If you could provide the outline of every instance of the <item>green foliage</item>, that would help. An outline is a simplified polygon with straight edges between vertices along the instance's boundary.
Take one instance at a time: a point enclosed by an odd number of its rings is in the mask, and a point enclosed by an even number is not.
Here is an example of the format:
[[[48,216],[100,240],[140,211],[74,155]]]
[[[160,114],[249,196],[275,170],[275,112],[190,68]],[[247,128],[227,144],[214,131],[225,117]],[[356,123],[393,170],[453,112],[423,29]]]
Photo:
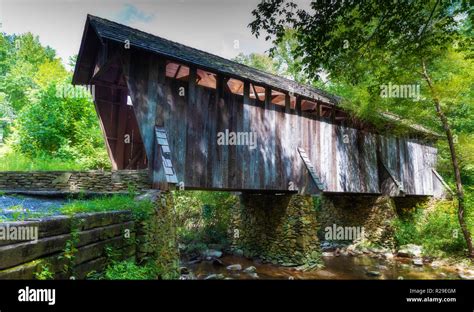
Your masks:
[[[70,239],[66,241],[66,243],[62,254],[57,259],[64,261],[63,266],[63,271],[67,276],[71,277],[75,277],[75,262],[78,250],[77,248],[79,241],[79,231],[80,233],[79,227],[83,220],[73,218],[71,223],[70,234]]]
[[[61,207],[61,212],[65,214],[71,214],[93,212],[100,212],[120,210],[131,210],[136,220],[143,220],[153,211],[154,203],[146,200],[137,201],[133,196],[125,195],[113,195],[111,196],[106,196],[85,200],[74,200],[67,204]]]
[[[0,162],[5,170],[32,170],[32,167],[41,167],[50,160],[57,164],[62,161],[69,165],[60,167],[70,169],[110,169],[110,164],[92,100],[87,91],[81,87],[73,88],[70,84],[72,73],[67,71],[59,58],[55,58],[55,52],[51,48],[42,46],[38,38],[29,33],[20,36],[8,36],[4,34],[0,34],[0,110],[0,118],[8,123],[0,125],[4,129],[3,133],[8,139],[8,146],[13,147],[12,156],[5,159],[0,154]],[[27,161],[41,164],[38,166],[26,166]],[[18,157],[18,164],[14,161]]]
[[[414,218],[414,220],[400,219],[396,219],[393,223],[395,229],[394,234],[394,238],[397,245],[400,246],[408,244],[420,244],[420,239],[418,231],[416,225],[415,220],[418,218]]]
[[[152,262],[146,264],[141,266],[136,264],[134,261],[128,260],[127,261],[115,262],[108,266],[105,271],[104,278],[108,280],[146,280],[157,279],[160,274],[160,271],[156,265]]]
[[[9,208],[12,210],[13,210],[12,217],[13,220],[19,220],[23,219],[23,207],[21,205],[17,205]]]
[[[45,154],[43,154],[34,158],[12,151],[11,146],[4,146],[4,148],[0,148],[0,171],[43,171],[80,170],[85,168],[72,159],[66,159],[55,158]]]
[[[278,44],[272,52],[271,56],[264,54],[253,53],[246,55],[241,53],[236,57],[233,60],[239,63],[267,72],[273,74],[282,76],[301,83],[311,84],[310,76],[306,70],[303,63],[301,62],[301,58],[295,54],[295,50],[298,43],[295,36],[295,32],[291,30],[287,30],[281,41]]]
[[[313,207],[316,212],[320,212],[322,208],[322,200],[321,196],[313,196],[312,199],[313,203]]]
[[[172,206],[170,195],[163,195],[158,202],[159,208],[156,203],[146,200],[135,200],[136,191],[130,188],[130,194],[107,196],[87,200],[85,199],[74,200],[62,207],[60,212],[69,214],[123,210],[131,210],[135,221],[140,226],[141,237],[136,242],[140,249],[150,255],[145,266],[139,266],[133,261],[118,261],[120,253],[109,245],[104,248],[109,264],[105,274],[94,272],[88,273],[88,279],[173,279],[178,278],[179,259],[176,245],[175,224],[173,212],[170,207]],[[73,263],[77,244],[72,239],[67,242],[63,257],[68,259],[67,263]],[[68,269],[74,267],[70,265]]]
[[[423,245],[427,251],[428,254],[444,254],[453,255],[458,254],[462,255],[465,250],[465,244],[454,207],[450,204],[449,207],[436,207],[438,208],[427,216],[426,224],[422,228]]]
[[[77,159],[79,163],[87,164],[91,166],[97,165],[108,166],[103,159],[105,155],[105,149],[102,138],[98,129],[98,121],[93,107],[88,98],[64,98],[60,96],[60,86],[50,84],[46,89],[39,92],[36,100],[22,110],[15,124],[16,126],[18,139],[15,146],[21,154],[34,158],[45,157],[45,153],[51,157],[69,160]],[[97,154],[96,150],[103,150],[102,156],[93,163],[90,158],[96,158]]]
[[[116,195],[91,199],[74,200],[60,208],[62,213],[69,214],[123,210],[131,210],[135,221],[140,224],[141,230],[144,234],[144,238],[139,242],[141,250],[146,250],[152,254],[146,265],[140,266],[133,261],[118,261],[120,253],[109,245],[104,248],[109,264],[104,274],[95,272],[88,274],[88,279],[154,279],[158,278],[165,279],[173,279],[178,277],[178,260],[174,227],[173,216],[169,209],[169,203],[158,209],[154,209],[156,204],[148,200],[136,200],[134,191],[129,195]],[[73,226],[71,241],[67,241],[62,258],[67,259],[65,269],[72,271],[77,247],[77,242]]]
[[[448,255],[453,256],[457,255],[462,256],[465,252],[465,244],[457,217],[456,203],[451,201],[440,201],[428,205],[424,205],[416,208],[414,212],[404,217],[394,221],[395,232],[394,237],[398,246],[409,244],[419,244],[423,246],[425,254],[433,256],[444,256]],[[467,222],[473,230],[474,226],[473,222]]]
[[[52,272],[47,264],[43,264],[41,265],[41,269],[39,272],[35,272],[34,275],[37,280],[50,280],[54,279],[54,273]]]
[[[48,47],[42,47],[37,36],[35,38],[31,33],[27,33],[19,36],[7,36],[0,34],[2,43],[5,43],[0,51],[0,55],[5,56],[0,66],[0,70],[4,71],[4,75],[0,75],[0,92],[4,92],[7,96],[8,101],[11,105],[15,112],[19,111],[29,103],[28,95],[31,90],[35,88],[34,77],[42,63],[53,61],[55,57],[55,51]]]
[[[277,68],[278,64],[272,58],[268,56],[263,54],[253,53],[246,55],[240,52],[233,60],[237,62],[257,69],[274,74],[277,74]]]
[[[474,124],[473,94],[474,90],[473,68],[474,62],[473,10],[468,1],[439,1],[435,0],[421,1],[311,1],[309,6],[303,7],[292,1],[262,1],[253,12],[254,19],[249,26],[257,37],[265,33],[265,39],[273,42],[272,52],[281,53],[280,46],[289,40],[297,41],[291,47],[291,53],[307,71],[314,84],[343,97],[340,105],[361,119],[368,121],[382,132],[400,136],[406,134],[409,127],[400,127],[380,116],[388,112],[400,116],[398,123],[422,125],[448,137],[446,128],[451,128],[455,138],[455,146],[452,152],[458,157],[461,171],[461,181],[466,187],[466,193],[470,195],[474,179],[472,135]],[[438,140],[439,157],[438,170],[452,185],[455,177],[451,151],[445,141]],[[420,89],[419,98],[384,97],[381,90],[389,84],[396,85],[418,85]],[[450,219],[434,214],[432,219],[441,222],[433,224],[439,231],[443,230],[441,225],[452,226]],[[408,240],[414,231],[410,225],[401,225],[400,241]],[[465,210],[464,215],[469,216],[473,214],[472,200],[466,195],[466,208],[459,202],[459,210]],[[323,84],[317,82],[322,72],[327,74],[328,80]],[[437,245],[432,248],[451,249],[446,246]],[[292,39],[287,38],[288,31],[293,33]],[[443,112],[448,119],[444,123]],[[440,237],[447,236],[440,231]]]
[[[228,227],[231,221],[231,210],[236,201],[236,197],[227,192],[186,191],[175,191],[174,196],[175,207],[177,218],[177,230],[179,241],[187,246],[187,251],[191,253],[205,249],[207,244],[217,244],[223,246],[228,245]]]

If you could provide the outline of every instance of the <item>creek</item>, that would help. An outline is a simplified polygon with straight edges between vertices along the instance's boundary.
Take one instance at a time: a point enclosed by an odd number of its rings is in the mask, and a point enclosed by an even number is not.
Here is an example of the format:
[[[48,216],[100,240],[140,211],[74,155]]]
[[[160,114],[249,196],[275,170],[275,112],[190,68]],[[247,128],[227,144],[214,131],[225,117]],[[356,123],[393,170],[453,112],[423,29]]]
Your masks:
[[[324,268],[311,271],[302,271],[295,268],[285,267],[260,262],[242,257],[230,255],[225,255],[218,260],[214,260],[188,264],[186,266],[191,273],[198,279],[214,278],[223,279],[318,279],[334,279],[338,280],[361,279],[460,279],[455,269],[446,267],[434,268],[429,264],[418,266],[411,264],[412,259],[404,258],[397,258],[389,260],[375,258],[364,255],[354,256],[337,256],[323,257]],[[228,265],[240,264],[243,270],[232,271],[227,269]],[[255,267],[255,274],[247,273],[243,271],[249,267]]]

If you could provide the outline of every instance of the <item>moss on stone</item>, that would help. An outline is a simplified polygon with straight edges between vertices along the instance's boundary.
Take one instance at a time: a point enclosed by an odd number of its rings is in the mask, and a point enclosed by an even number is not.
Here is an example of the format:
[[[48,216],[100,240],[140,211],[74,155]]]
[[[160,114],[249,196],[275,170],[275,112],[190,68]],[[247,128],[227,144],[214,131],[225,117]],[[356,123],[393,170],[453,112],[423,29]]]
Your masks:
[[[293,195],[258,195],[245,193],[241,195],[240,201],[235,207],[233,213],[233,228],[237,230],[240,235],[232,237],[232,249],[243,251],[244,256],[251,258],[259,258],[265,261],[286,266],[295,266],[320,263],[320,256],[319,241],[317,235],[317,226],[316,213],[311,196]]]

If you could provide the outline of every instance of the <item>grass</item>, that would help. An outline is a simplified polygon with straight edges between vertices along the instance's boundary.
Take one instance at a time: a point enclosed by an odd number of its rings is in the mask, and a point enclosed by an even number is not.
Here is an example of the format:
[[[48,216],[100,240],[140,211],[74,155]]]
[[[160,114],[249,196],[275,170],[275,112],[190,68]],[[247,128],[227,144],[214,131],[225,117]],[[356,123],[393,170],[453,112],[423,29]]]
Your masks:
[[[102,212],[118,210],[131,210],[136,219],[142,219],[148,215],[152,211],[154,204],[150,201],[145,200],[139,201],[135,200],[134,196],[132,195],[120,195],[106,196],[85,200],[74,200],[60,208],[63,214],[70,214],[94,212]]]
[[[131,210],[135,219],[140,220],[144,219],[153,211],[154,205],[151,201],[146,200],[138,201],[134,199],[134,194],[128,195],[120,195],[104,196],[91,199],[80,199],[72,200],[61,207],[57,208],[61,214],[72,215],[79,213],[104,212],[122,210]],[[10,209],[15,211],[9,216],[0,216],[0,222],[13,221],[18,221],[30,218],[34,218],[43,217],[54,214],[53,208],[46,212],[32,212],[27,209],[25,210],[21,205],[10,207]]]
[[[72,160],[67,160],[45,156],[33,159],[19,153],[15,153],[8,145],[2,145],[0,148],[0,171],[55,171],[78,170],[83,170],[84,168],[76,162]]]

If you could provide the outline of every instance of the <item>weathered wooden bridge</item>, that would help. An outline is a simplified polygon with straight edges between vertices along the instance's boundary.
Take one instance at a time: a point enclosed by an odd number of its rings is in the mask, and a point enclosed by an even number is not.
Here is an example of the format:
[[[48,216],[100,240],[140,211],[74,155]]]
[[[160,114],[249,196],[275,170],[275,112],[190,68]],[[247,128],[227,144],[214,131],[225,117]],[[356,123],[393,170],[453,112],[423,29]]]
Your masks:
[[[434,136],[425,130],[413,130],[409,137],[395,137],[375,131],[368,125],[357,121],[337,106],[338,98],[322,91],[279,77],[119,24],[88,15],[73,79],[75,85],[94,85],[94,99],[109,153],[114,169],[138,169],[149,168],[154,187],[166,189],[175,184],[190,189],[287,192],[296,191],[302,194],[341,193],[388,194],[392,196],[419,195],[441,195],[444,183],[434,169],[437,151],[432,145]]]

